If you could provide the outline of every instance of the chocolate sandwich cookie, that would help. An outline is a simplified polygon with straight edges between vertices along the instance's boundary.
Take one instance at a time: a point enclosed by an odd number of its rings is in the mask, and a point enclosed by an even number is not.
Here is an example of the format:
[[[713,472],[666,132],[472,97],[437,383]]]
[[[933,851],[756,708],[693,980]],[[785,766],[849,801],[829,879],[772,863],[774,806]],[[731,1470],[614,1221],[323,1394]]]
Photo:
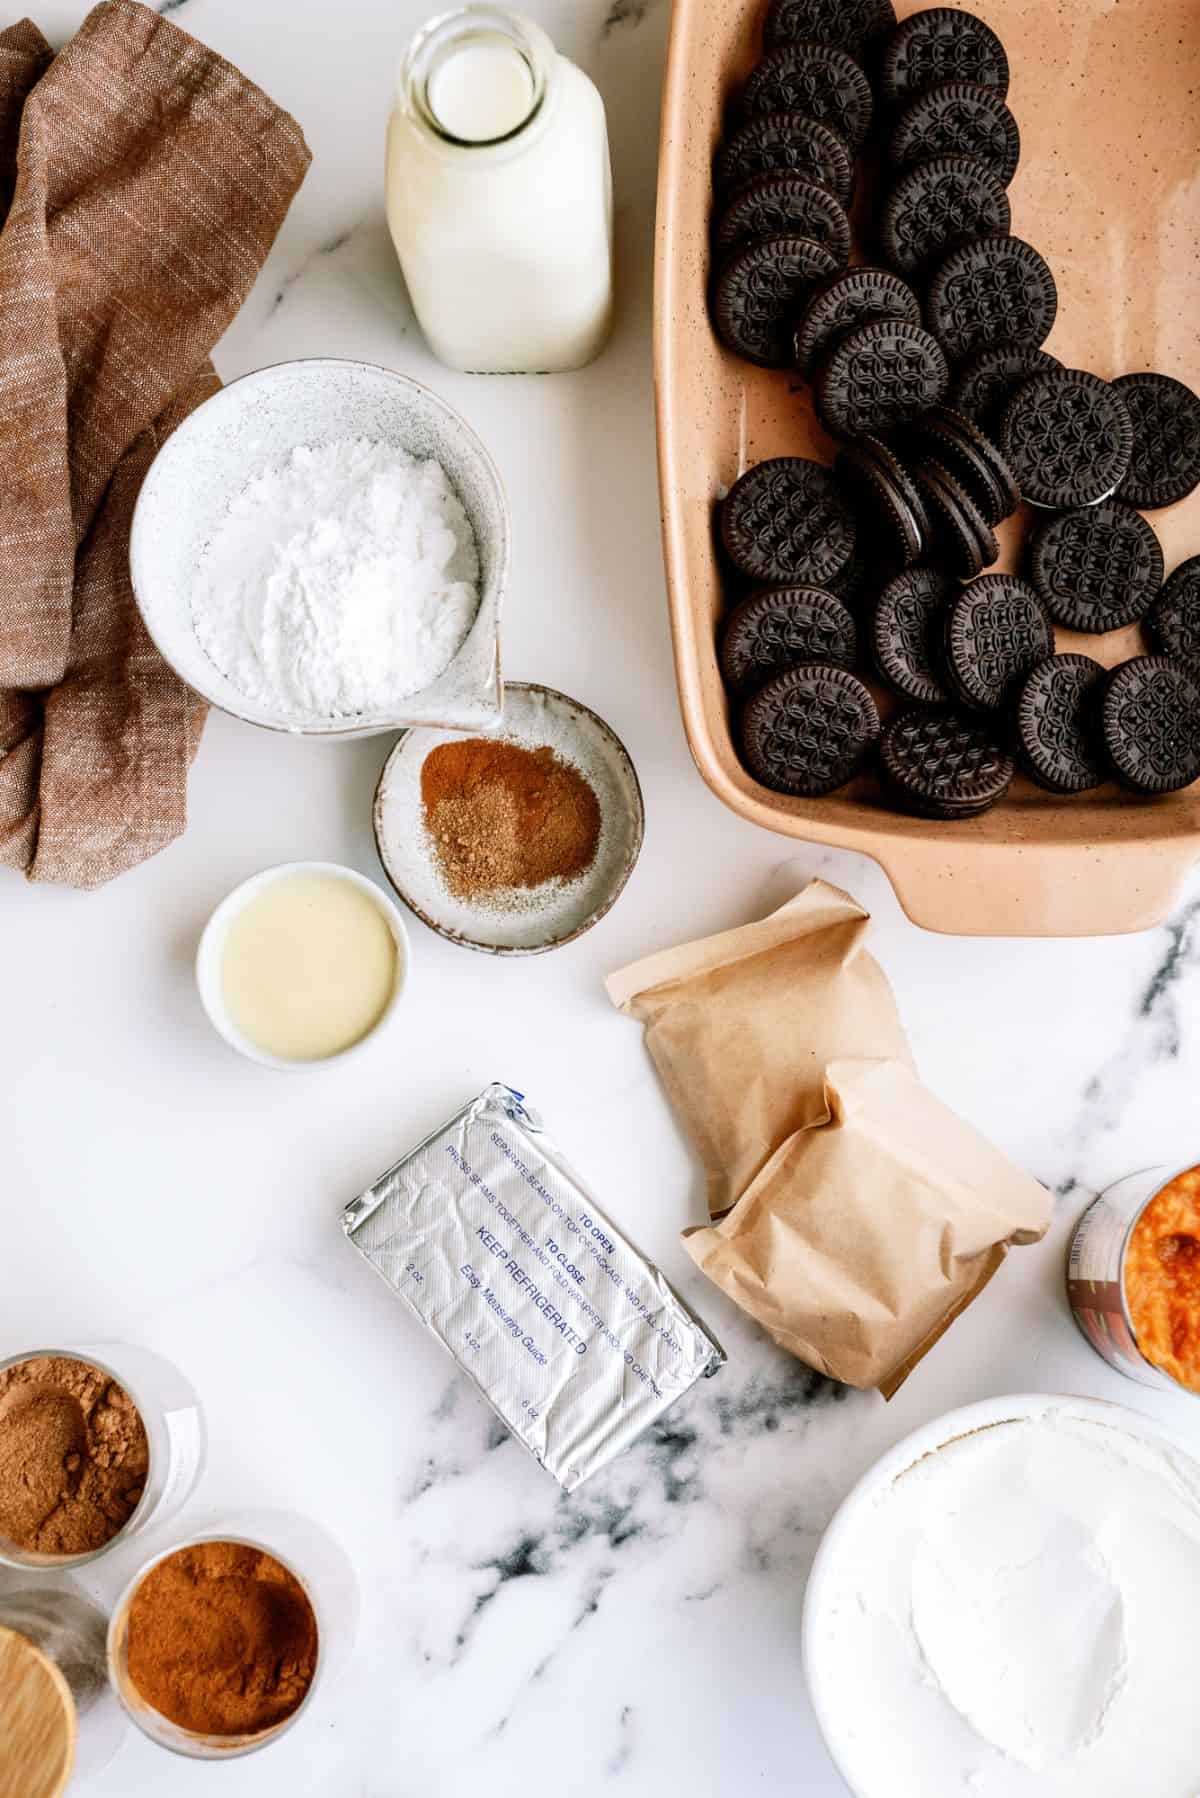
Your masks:
[[[824,585],[846,566],[856,543],[855,519],[828,466],[796,456],[765,460],[746,471],[733,486],[720,509],[720,528],[723,545],[734,566],[758,584],[793,584]]]
[[[950,578],[930,566],[918,566],[906,569],[887,583],[879,595],[872,624],[870,645],[873,662],[882,681],[900,697],[923,704],[945,703],[950,698],[940,673],[940,659],[936,650],[943,614],[958,587]]]
[[[722,194],[729,194],[754,176],[786,169],[826,186],[844,207],[849,202],[854,186],[854,163],[850,149],[843,138],[828,126],[799,113],[784,112],[755,116],[740,126],[718,151],[714,166],[715,185]]]
[[[1113,385],[1086,371],[1063,368],[1034,376],[1018,388],[1005,407],[1000,426],[1000,445],[1026,501],[1058,510],[1094,504],[1114,493],[1129,468],[1134,431],[1126,407]]]
[[[1054,652],[1053,625],[1045,605],[1033,587],[1013,574],[993,573],[974,579],[952,600],[944,615],[943,670],[951,693],[960,704],[972,710],[991,711],[1000,709],[1029,670]]]
[[[881,80],[883,94],[892,103],[903,102],[937,84],[964,81],[988,88],[1004,100],[1009,86],[1009,66],[1004,47],[994,31],[975,15],[957,8],[939,7],[916,12],[904,20],[890,36],[882,63]]]
[[[723,634],[720,656],[722,673],[730,689],[743,695],[792,665],[816,661],[852,668],[856,656],[857,636],[854,620],[842,601],[823,588],[802,585],[758,589],[741,602],[733,612]]]
[[[883,532],[882,559],[894,567],[905,568],[918,561],[932,533],[929,519],[919,488],[890,448],[876,438],[864,435],[849,445],[835,464],[835,473],[854,504],[860,519],[880,528]]]
[[[1138,512],[1116,499],[1057,514],[1039,525],[1031,540],[1028,559],[1031,579],[1056,622],[1078,631],[1100,633],[1119,628],[1145,616],[1160,593],[1165,561],[1157,537],[1149,524]]]
[[[979,508],[988,525],[994,526],[1014,511],[1019,503],[1019,494],[1011,472],[1001,453],[972,420],[946,405],[932,409],[909,428],[908,437],[915,452],[939,462],[951,472]]]
[[[878,434],[920,414],[943,399],[949,386],[949,367],[937,341],[921,327],[891,318],[859,325],[838,339],[822,358],[814,380],[814,395],[819,418],[834,435],[850,438],[866,434]]]
[[[897,119],[889,144],[890,160],[900,169],[941,156],[969,157],[987,165],[1006,189],[1011,182],[1019,162],[1020,140],[1016,119],[995,89],[965,81],[950,81],[928,88],[914,98]]]
[[[1052,328],[1057,310],[1057,288],[1048,265],[1032,246],[1012,235],[988,234],[952,249],[931,274],[926,297],[926,322],[955,362],[997,345],[1032,350],[1039,347]]]
[[[767,52],[748,78],[740,95],[740,110],[745,118],[777,112],[798,112],[834,128],[854,151],[862,145],[870,125],[873,104],[870,83],[857,61],[844,50],[820,42],[804,41],[785,44]]]
[[[921,307],[914,291],[895,271],[862,265],[844,270],[820,285],[809,298],[795,333],[795,363],[800,372],[811,377],[817,361],[838,337],[860,324],[879,319],[895,319],[919,326],[921,322]]]
[[[949,397],[950,406],[970,417],[986,432],[995,436],[1006,402],[1023,382],[1035,374],[1061,368],[1059,361],[1043,350],[1027,348],[1016,344],[1000,343],[973,355],[956,370]]]
[[[1143,629],[1149,643],[1158,652],[1200,665],[1200,554],[1181,563],[1169,576],[1143,622]]]
[[[1040,787],[1062,795],[1083,792],[1101,784],[1109,777],[1102,750],[1100,727],[1100,702],[1107,679],[1107,670],[1087,656],[1073,655],[1049,655],[1027,673],[1018,688],[1014,716],[1017,761],[1025,773]]]
[[[828,44],[845,50],[861,64],[873,60],[887,35],[896,26],[896,16],[892,0],[770,0],[763,27],[764,46],[768,51],[783,43],[806,41]]]
[[[855,548],[842,568],[825,582],[825,587],[853,611],[860,607],[869,594],[877,591],[881,578],[877,571],[877,559],[865,550],[860,539],[856,536]]]
[[[1101,701],[1101,725],[1105,752],[1118,780],[1128,789],[1147,796],[1179,791],[1200,777],[1200,679],[1185,665],[1163,656],[1138,657],[1121,664],[1110,674]]]
[[[1119,497],[1140,508],[1160,508],[1183,500],[1200,482],[1200,399],[1186,384],[1165,375],[1148,372],[1119,376],[1112,383],[1127,408],[1133,426],[1134,442],[1130,466],[1118,490]]]
[[[949,707],[905,709],[891,720],[882,735],[880,761],[884,793],[901,809],[929,819],[952,821],[980,815],[1004,797],[1015,772],[1013,760],[999,747],[990,724],[965,718]]]
[[[923,460],[914,467],[913,474],[925,500],[933,529],[933,539],[928,558],[963,579],[971,579],[998,559],[999,546],[991,529],[979,508],[946,467],[933,460]]]
[[[822,663],[801,664],[773,678],[747,703],[742,716],[742,741],[746,764],[756,779],[776,792],[815,798],[841,787],[860,770],[878,740],[880,724],[876,705],[864,684],[848,671]]]
[[[714,248],[720,261],[746,242],[769,236],[790,235],[812,240],[830,251],[840,267],[848,261],[851,244],[851,226],[845,210],[825,186],[785,170],[752,178],[733,193],[719,215],[714,234]]]
[[[838,262],[833,252],[813,240],[791,235],[780,235],[754,240],[733,252],[719,272],[713,288],[712,317],[718,335],[729,350],[766,368],[789,366],[792,355],[792,322],[814,281],[834,271]]]
[[[919,164],[900,175],[883,205],[879,239],[886,261],[903,274],[910,275],[957,244],[984,236],[1008,233],[1011,218],[1008,197],[1002,182],[985,164],[966,157],[942,156]]]

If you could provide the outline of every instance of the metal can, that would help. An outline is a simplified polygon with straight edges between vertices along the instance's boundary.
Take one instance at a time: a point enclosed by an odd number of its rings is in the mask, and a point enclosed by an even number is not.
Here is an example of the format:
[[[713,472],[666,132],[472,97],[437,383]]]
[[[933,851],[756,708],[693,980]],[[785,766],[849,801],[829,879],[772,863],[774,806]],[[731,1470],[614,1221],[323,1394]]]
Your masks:
[[[1197,1395],[1149,1359],[1140,1349],[1129,1306],[1125,1276],[1130,1244],[1141,1217],[1151,1202],[1182,1174],[1189,1172],[1197,1163],[1188,1162],[1174,1169],[1159,1165],[1126,1176],[1103,1191],[1080,1217],[1070,1244],[1067,1266],[1067,1296],[1077,1326],[1095,1351],[1117,1371],[1144,1385]]]

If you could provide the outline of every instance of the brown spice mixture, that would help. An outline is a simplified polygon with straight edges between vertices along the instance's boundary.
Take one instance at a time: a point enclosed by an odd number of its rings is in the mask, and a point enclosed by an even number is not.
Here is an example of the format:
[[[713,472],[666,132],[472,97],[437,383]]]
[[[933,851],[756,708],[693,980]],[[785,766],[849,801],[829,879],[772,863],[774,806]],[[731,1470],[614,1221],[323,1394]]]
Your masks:
[[[72,1357],[34,1357],[0,1373],[0,1535],[22,1552],[67,1556],[83,1554],[103,1547],[127,1522],[142,1495],[149,1467],[149,1448],[144,1424],[127,1392],[94,1365]]]
[[[230,1542],[205,1542],[176,1551],[150,1570],[133,1595],[127,1625],[127,1665],[130,1678],[141,1697],[164,1717],[192,1733],[220,1736],[253,1735],[281,1723],[299,1707],[312,1683],[317,1664],[318,1634],[313,1608],[296,1578],[270,1554]]]
[[[570,881],[585,872],[595,859],[602,821],[598,797],[582,774],[548,747],[531,749],[509,742],[475,738],[440,745],[426,757],[420,774],[425,819],[447,887],[457,898],[476,899],[510,889],[531,889],[551,880]]]

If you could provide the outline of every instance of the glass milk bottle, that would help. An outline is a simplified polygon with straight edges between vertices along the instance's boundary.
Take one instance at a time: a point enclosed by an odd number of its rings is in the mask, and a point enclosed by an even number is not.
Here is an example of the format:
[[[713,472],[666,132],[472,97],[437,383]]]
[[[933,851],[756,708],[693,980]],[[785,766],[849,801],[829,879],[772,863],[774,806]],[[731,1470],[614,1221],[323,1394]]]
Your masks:
[[[433,19],[416,35],[404,60],[389,127],[386,182],[389,225],[416,314],[432,350],[447,365],[470,372],[554,372],[580,367],[596,357],[608,334],[612,305],[612,193],[605,110],[592,80],[559,53],[532,20],[482,4]]]

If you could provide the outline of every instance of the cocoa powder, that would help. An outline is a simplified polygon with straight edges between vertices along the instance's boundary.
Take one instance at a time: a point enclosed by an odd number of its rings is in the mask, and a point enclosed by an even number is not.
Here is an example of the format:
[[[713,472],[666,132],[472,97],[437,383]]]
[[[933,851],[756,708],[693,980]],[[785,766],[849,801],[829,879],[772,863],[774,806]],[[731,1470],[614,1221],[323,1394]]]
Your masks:
[[[0,1373],[0,1537],[22,1552],[71,1557],[103,1548],[125,1524],[142,1496],[149,1467],[149,1448],[145,1426],[130,1396],[99,1367],[72,1357],[33,1357]]]
[[[298,1580],[276,1558],[260,1550],[231,1542],[210,1541],[179,1549],[152,1568],[134,1592],[127,1619],[126,1660],[129,1677],[142,1699],[170,1721],[195,1734],[222,1736],[254,1735],[281,1723],[300,1706],[312,1682],[317,1664],[318,1634],[313,1608]]]
[[[443,744],[431,751],[421,767],[421,788],[425,820],[446,885],[457,898],[482,899],[509,890],[532,889],[552,880],[569,881],[583,874],[595,859],[601,828],[601,811],[595,792],[582,774],[548,747],[531,749],[514,743],[475,738]]]

